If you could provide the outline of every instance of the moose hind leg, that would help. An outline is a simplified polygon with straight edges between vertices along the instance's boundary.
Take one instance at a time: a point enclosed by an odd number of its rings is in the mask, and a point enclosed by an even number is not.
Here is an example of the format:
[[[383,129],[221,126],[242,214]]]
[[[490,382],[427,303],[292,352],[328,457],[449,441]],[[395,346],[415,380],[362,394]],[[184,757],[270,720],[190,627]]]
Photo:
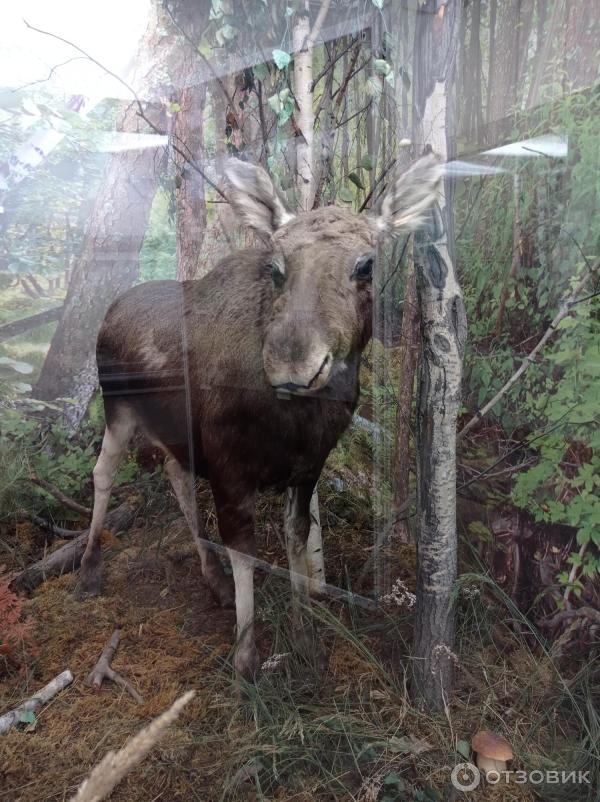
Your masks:
[[[100,455],[93,472],[94,484],[94,499],[93,512],[87,544],[82,560],[79,582],[76,591],[78,596],[99,595],[101,588],[101,545],[100,541],[111,491],[121,458],[135,429],[135,420],[127,410],[123,410],[116,414],[106,428],[103,439]]]
[[[199,516],[196,500],[194,480],[191,473],[184,470],[179,462],[173,456],[168,456],[165,462],[165,469],[186,521],[194,539],[201,560],[202,572],[213,595],[222,607],[234,607],[234,593],[231,581],[226,575],[217,556],[206,544],[204,528]]]

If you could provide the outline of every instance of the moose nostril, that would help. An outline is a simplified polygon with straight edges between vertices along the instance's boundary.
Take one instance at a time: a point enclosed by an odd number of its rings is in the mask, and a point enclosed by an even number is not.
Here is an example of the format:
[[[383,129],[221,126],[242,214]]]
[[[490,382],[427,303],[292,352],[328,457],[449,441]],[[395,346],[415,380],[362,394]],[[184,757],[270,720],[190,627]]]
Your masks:
[[[312,387],[313,385],[328,366],[331,359],[331,355],[327,354],[318,370],[309,383],[308,388]]]

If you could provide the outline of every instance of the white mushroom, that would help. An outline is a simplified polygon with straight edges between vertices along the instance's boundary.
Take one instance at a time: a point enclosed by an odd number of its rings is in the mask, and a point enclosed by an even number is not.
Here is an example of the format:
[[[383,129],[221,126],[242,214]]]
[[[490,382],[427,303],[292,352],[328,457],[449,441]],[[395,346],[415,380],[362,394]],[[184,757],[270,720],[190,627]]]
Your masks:
[[[483,730],[476,733],[473,737],[471,743],[472,749],[477,755],[476,762],[477,766],[487,778],[488,772],[504,772],[507,768],[507,762],[514,757],[512,748],[510,744],[504,737],[487,730]]]

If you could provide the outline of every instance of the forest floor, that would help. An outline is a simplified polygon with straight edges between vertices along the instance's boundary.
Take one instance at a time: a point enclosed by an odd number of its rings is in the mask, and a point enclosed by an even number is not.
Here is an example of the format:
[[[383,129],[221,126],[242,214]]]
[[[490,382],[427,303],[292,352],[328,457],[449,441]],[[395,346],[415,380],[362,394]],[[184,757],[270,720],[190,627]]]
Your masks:
[[[22,671],[3,677],[0,711],[9,710],[67,667],[74,674],[75,682],[39,713],[34,727],[14,729],[0,738],[0,797],[3,802],[42,802],[68,799],[93,767],[109,749],[116,749],[185,691],[194,687],[197,695],[158,747],[118,787],[110,799],[126,802],[227,799],[361,802],[463,799],[482,800],[585,799],[585,795],[536,796],[532,784],[484,785],[465,795],[450,785],[450,770],[465,759],[457,751],[481,727],[501,732],[511,741],[517,756],[511,768],[551,767],[575,754],[573,724],[563,680],[545,649],[515,630],[514,614],[473,580],[460,600],[455,693],[445,716],[437,717],[412,705],[407,692],[412,611],[399,606],[374,611],[332,600],[314,604],[315,622],[326,650],[326,665],[295,655],[288,634],[289,589],[283,580],[257,572],[258,647],[262,658],[290,652],[273,671],[265,671],[240,701],[233,686],[231,663],[235,614],[217,607],[201,578],[200,566],[185,525],[170,500],[166,509],[145,509],[127,535],[106,538],[104,594],[80,603],[72,596],[77,576],[67,575],[42,583],[25,606],[37,624],[37,653]],[[348,588],[361,575],[372,539],[372,523],[349,493],[321,492],[328,581]],[[132,682],[145,701],[138,705],[124,690],[109,682],[96,692],[84,682],[117,624],[123,635],[113,666]],[[286,565],[279,534],[280,499],[264,498],[259,509],[260,556],[277,565]],[[414,548],[405,545],[397,551],[392,573],[414,590]],[[21,523],[18,535],[24,551],[32,534],[30,525]],[[208,506],[209,530],[215,524]]]

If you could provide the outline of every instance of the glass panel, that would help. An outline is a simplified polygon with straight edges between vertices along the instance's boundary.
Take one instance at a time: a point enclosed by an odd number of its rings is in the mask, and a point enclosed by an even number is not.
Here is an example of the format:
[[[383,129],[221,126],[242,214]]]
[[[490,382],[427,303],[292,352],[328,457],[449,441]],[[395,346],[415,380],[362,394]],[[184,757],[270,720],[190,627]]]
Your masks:
[[[0,790],[11,801],[69,799],[97,762],[182,698],[161,741],[121,774],[102,764],[79,800],[114,793],[113,799],[358,800],[362,802],[480,798],[500,784],[507,799],[592,800],[598,783],[599,466],[598,387],[599,146],[597,5],[590,0],[447,0],[339,2],[335,0],[141,0],[95,4],[25,0],[2,8],[0,111],[0,495]]]

